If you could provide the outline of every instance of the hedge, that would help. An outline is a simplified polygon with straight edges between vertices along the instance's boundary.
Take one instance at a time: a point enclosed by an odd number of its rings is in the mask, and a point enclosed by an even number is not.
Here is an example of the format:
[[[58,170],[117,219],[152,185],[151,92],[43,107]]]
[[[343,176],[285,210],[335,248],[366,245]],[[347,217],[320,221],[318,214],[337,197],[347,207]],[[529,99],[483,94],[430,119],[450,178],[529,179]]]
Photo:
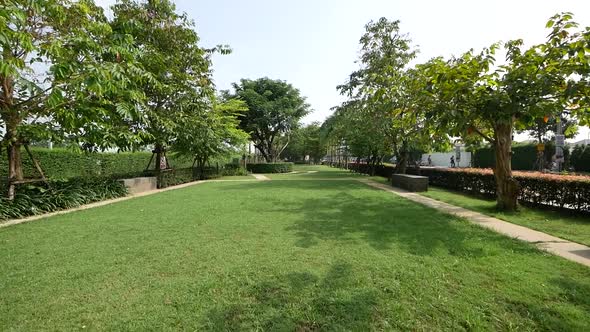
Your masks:
[[[253,173],[288,173],[293,171],[293,163],[289,162],[284,163],[259,163],[247,164],[247,170]]]
[[[68,209],[95,202],[124,196],[128,193],[122,182],[112,178],[106,178],[75,178],[67,180],[53,180],[49,182],[49,188],[45,184],[35,185],[26,185],[18,186],[14,202],[10,202],[4,197],[0,197],[0,220],[19,218],[61,210]]]
[[[520,203],[530,205],[555,207],[582,212],[590,213],[590,176],[563,175],[537,172],[522,172],[516,171],[512,174],[520,184],[521,188],[518,199]],[[429,177],[430,185],[492,198],[496,196],[496,184],[492,169],[467,168],[423,168],[417,169],[409,168],[407,173],[420,175]],[[394,168],[390,166],[379,165],[376,169],[376,174],[389,178]],[[364,164],[353,164],[348,165],[352,170],[363,173],[368,173],[368,166]]]
[[[571,154],[570,163],[576,172],[590,172],[590,145],[576,145],[573,150]]]
[[[554,174],[537,172],[522,172],[514,171],[513,175],[520,185],[519,202],[530,205],[547,206],[571,209],[583,212],[590,212],[590,177]],[[496,193],[496,184],[492,169],[472,169],[421,169],[421,175],[429,177],[429,183],[436,186],[469,193],[495,197]]]
[[[41,183],[34,185],[25,185],[17,186],[17,192],[14,201],[10,202],[4,196],[0,196],[0,220],[19,218],[61,210],[74,208],[82,205],[104,200],[126,196],[127,190],[121,181],[113,177],[81,177],[64,180],[50,180],[48,185]],[[217,167],[205,167],[202,172],[198,169],[189,167],[169,170],[161,173],[158,182],[159,188],[164,188],[198,180],[215,178],[221,176]],[[148,172],[143,175],[154,176],[153,172]]]
[[[534,170],[537,157],[537,144],[516,144],[512,146],[512,170]],[[472,166],[478,168],[490,168],[494,167],[495,161],[494,151],[492,147],[485,147],[477,149],[473,154],[472,159]],[[555,145],[551,142],[546,144],[545,143],[544,158],[546,163],[549,164],[553,155],[555,154]],[[567,164],[569,160],[569,150],[564,148],[564,156]]]
[[[182,168],[172,169],[161,172],[158,181],[158,187],[163,188],[199,180],[211,179],[216,178],[221,176],[219,170],[215,167],[205,167],[202,171],[197,168],[190,168]]]
[[[221,172],[223,176],[242,176],[247,175],[247,170],[239,164],[228,164],[224,165]]]
[[[39,161],[46,176],[52,179],[64,179],[80,177],[109,176],[130,177],[142,174],[153,153],[149,152],[98,153],[80,153],[60,148],[56,149],[32,148],[33,154]],[[28,155],[23,151],[22,158],[25,177],[35,177],[38,175]],[[191,167],[193,161],[188,158],[178,157],[171,155],[168,160],[172,167],[177,168]],[[4,152],[0,158],[0,177],[4,179],[7,175],[7,160]]]

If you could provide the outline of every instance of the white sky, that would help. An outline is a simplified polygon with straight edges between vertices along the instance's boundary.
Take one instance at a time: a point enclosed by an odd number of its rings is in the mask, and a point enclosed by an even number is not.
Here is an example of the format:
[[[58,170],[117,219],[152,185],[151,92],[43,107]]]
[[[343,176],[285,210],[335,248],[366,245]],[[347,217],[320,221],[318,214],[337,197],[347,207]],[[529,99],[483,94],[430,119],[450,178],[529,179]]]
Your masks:
[[[479,49],[497,41],[521,38],[528,44],[541,43],[547,34],[545,24],[549,17],[559,12],[569,11],[574,13],[574,19],[582,26],[590,26],[590,0],[537,0],[451,1],[337,0],[300,0],[296,1],[260,0],[176,0],[178,10],[187,12],[190,17],[196,21],[197,29],[203,46],[208,47],[218,44],[229,44],[233,49],[232,55],[214,57],[214,78],[219,89],[228,89],[231,83],[243,78],[267,77],[285,80],[297,87],[308,100],[314,110],[304,121],[323,121],[330,113],[330,108],[344,100],[335,89],[337,85],[343,83],[356,67],[354,63],[358,54],[358,42],[368,21],[384,16],[389,19],[400,19],[402,31],[408,33],[421,50],[418,61],[423,62],[435,56],[458,55],[472,48]],[[576,139],[589,138],[590,130],[583,128]],[[100,5],[111,5],[115,0],[97,0]],[[526,134],[516,139],[527,139]]]

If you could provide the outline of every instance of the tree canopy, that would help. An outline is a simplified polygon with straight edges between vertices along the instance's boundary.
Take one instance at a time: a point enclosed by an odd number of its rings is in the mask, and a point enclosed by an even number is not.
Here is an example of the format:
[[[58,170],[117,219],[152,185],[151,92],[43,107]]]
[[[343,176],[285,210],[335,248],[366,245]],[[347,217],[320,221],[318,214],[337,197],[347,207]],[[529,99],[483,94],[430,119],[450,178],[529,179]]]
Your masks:
[[[284,81],[267,78],[262,78],[255,80],[243,79],[238,83],[234,83],[232,92],[226,91],[224,94],[226,98],[243,100],[248,105],[248,110],[240,119],[240,128],[249,134],[257,149],[268,162],[277,161],[283,151],[289,143],[291,131],[297,126],[301,118],[310,112],[310,106],[305,102],[305,97],[301,96],[300,91]]]
[[[345,122],[349,132],[342,137],[355,155],[366,157],[374,164],[381,161],[385,155],[395,154],[397,161],[396,172],[404,173],[412,151],[419,149],[428,150],[438,143],[443,144],[449,140],[434,122],[430,121],[428,112],[435,103],[431,94],[425,92],[430,79],[425,66],[410,67],[410,63],[416,56],[418,49],[413,46],[408,35],[400,32],[400,22],[382,18],[375,22],[371,21],[365,27],[366,32],[360,39],[361,50],[359,59],[360,69],[352,73],[345,84],[338,86],[340,92],[350,98],[337,109],[340,114],[339,119]]]
[[[100,7],[89,0],[72,1],[68,0],[44,0],[34,1],[17,0],[4,2],[0,10],[0,43],[2,50],[0,57],[0,117],[4,130],[2,145],[8,150],[9,168],[9,183],[23,180],[20,151],[22,145],[36,139],[60,140],[67,137],[75,142],[85,142],[102,147],[108,147],[116,145],[127,147],[142,141],[142,133],[130,132],[127,123],[141,120],[141,115],[136,106],[144,102],[146,96],[140,86],[146,82],[154,82],[154,78],[136,62],[142,51],[134,45],[133,40],[126,29],[113,30]],[[10,185],[9,196],[14,196],[14,187]]]
[[[186,115],[182,112],[193,112],[196,117],[200,112],[196,109],[199,105],[205,106],[215,91],[211,78],[211,65],[210,54],[216,50],[227,54],[230,48],[221,46],[209,51],[199,46],[199,38],[195,30],[194,22],[188,19],[187,15],[177,13],[174,4],[168,0],[152,0],[141,2],[130,0],[121,0],[113,6],[113,20],[112,25],[114,30],[124,29],[130,31],[136,46],[143,51],[137,60],[156,80],[141,85],[147,100],[140,107],[143,116],[141,122],[132,127],[146,132],[148,136],[144,143],[152,143],[159,156],[174,139],[185,123]],[[185,101],[190,105],[182,106]],[[201,103],[196,101],[202,99]]]
[[[365,156],[375,165],[390,150],[397,158],[396,172],[404,173],[410,151],[416,149],[449,148],[451,138],[459,138],[473,146],[484,140],[494,147],[496,163],[494,169],[497,185],[498,207],[505,210],[513,210],[517,207],[518,183],[512,176],[511,163],[511,149],[513,133],[518,130],[536,130],[541,137],[558,121],[587,125],[590,120],[590,29],[579,30],[570,13],[562,13],[551,18],[546,25],[550,31],[546,42],[525,49],[522,39],[493,44],[479,52],[473,50],[447,60],[439,57],[422,64],[410,65],[417,52],[407,35],[400,33],[399,21],[389,21],[384,18],[366,25],[366,31],[360,41],[360,69],[352,73],[346,83],[338,87],[339,91],[349,97],[323,125],[323,138],[339,147],[343,145],[358,157]],[[501,47],[507,55],[504,63],[496,62],[496,52]],[[570,126],[569,134],[575,131],[575,126]]]
[[[512,177],[511,162],[511,149],[514,129],[530,128],[540,119],[547,117],[561,117],[563,113],[573,116],[584,125],[590,118],[590,86],[589,75],[590,65],[587,45],[590,41],[590,30],[574,31],[577,26],[572,20],[572,15],[568,13],[553,16],[546,26],[551,30],[545,43],[525,49],[522,40],[509,41],[503,44],[495,44],[479,52],[470,51],[457,58],[453,58],[444,63],[439,61],[433,67],[433,78],[431,87],[435,94],[439,103],[434,120],[446,128],[455,136],[477,135],[494,147],[496,163],[494,169],[497,183],[498,207],[507,210],[516,210],[517,197],[519,189],[517,181]],[[496,63],[496,50],[503,45],[506,52],[506,62],[500,65]]]
[[[206,107],[201,104],[201,100],[185,101],[180,105],[187,108],[181,114],[182,118],[180,120],[183,124],[171,146],[173,151],[189,157],[194,158],[194,162],[202,175],[203,167],[211,158],[230,155],[237,152],[247,143],[248,134],[238,128],[239,124],[239,116],[248,109],[243,101],[234,99],[221,101],[213,97]]]

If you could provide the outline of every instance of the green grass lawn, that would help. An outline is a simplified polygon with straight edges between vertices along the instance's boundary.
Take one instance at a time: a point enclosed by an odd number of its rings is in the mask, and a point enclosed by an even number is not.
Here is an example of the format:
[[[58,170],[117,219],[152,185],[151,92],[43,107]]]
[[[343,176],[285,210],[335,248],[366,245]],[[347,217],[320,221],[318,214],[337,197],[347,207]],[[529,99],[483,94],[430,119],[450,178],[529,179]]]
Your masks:
[[[367,178],[367,176],[362,174],[352,172],[348,170],[320,165],[294,165],[293,173],[283,173],[265,174],[268,178],[279,180],[306,180],[329,179],[348,179]]]
[[[428,192],[422,193],[422,195],[485,214],[510,222],[531,228],[559,237],[586,245],[590,245],[590,217],[572,214],[567,212],[521,206],[518,212],[513,213],[501,212],[497,211],[495,207],[496,203],[494,200],[487,200],[440,188],[430,187]]]
[[[590,272],[588,268],[537,250],[531,245],[507,238],[355,181],[275,181],[219,182],[201,184],[33,222],[0,229],[0,330],[209,330],[213,331],[258,330],[309,331],[316,330],[584,330],[590,326]]]

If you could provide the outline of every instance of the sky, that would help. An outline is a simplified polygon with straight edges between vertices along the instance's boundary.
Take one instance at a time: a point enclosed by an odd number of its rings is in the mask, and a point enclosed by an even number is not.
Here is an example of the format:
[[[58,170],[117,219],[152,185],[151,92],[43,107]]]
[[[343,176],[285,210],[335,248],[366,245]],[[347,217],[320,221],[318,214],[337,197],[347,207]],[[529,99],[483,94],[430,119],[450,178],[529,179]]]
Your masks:
[[[358,68],[355,62],[358,56],[360,38],[368,21],[385,17],[391,20],[400,20],[402,32],[407,33],[420,50],[417,62],[424,62],[435,56],[459,55],[472,48],[478,50],[495,42],[521,38],[529,45],[543,42],[548,32],[545,28],[546,21],[556,13],[567,11],[574,13],[574,20],[584,27],[590,26],[590,0],[524,0],[465,1],[332,0],[293,0],[289,1],[269,0],[175,0],[178,11],[185,12],[194,20],[203,47],[211,47],[220,44],[228,44],[234,51],[229,55],[216,55],[213,59],[214,80],[218,89],[229,89],[232,83],[244,78],[256,79],[262,77],[285,80],[301,91],[313,109],[312,113],[305,118],[303,122],[322,121],[331,114],[331,108],[340,104],[345,99],[336,91],[336,86],[345,82],[349,74]],[[590,138],[590,130],[583,127],[575,140]],[[116,0],[96,0],[100,4],[107,7]],[[528,139],[526,135],[519,135],[516,140]]]

